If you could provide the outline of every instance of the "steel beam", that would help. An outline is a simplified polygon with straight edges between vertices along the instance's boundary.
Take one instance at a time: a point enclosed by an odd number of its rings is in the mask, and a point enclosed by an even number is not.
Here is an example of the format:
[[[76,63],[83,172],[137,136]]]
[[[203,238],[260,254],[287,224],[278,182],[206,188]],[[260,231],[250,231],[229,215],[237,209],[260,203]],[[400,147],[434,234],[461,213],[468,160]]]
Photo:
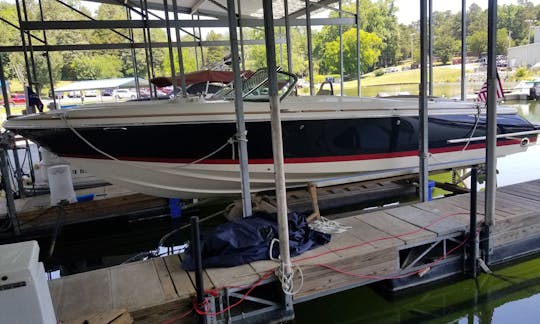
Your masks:
[[[428,114],[427,91],[427,73],[428,53],[427,20],[427,0],[420,0],[420,28],[421,68],[420,75],[419,98],[419,165],[419,200],[422,202],[428,201],[428,147]]]
[[[21,28],[26,31],[37,30],[62,30],[85,29],[103,29],[126,28],[160,28],[166,28],[166,22],[159,20],[149,20],[146,22],[139,20],[126,21],[128,20],[99,20],[95,21],[79,20],[66,20],[64,21],[22,21]],[[229,27],[228,20],[219,19],[221,20],[180,20],[174,23],[171,27],[186,28],[212,28]],[[356,18],[311,18],[311,26],[338,25],[351,25],[355,24]],[[243,27],[264,27],[264,22],[259,19],[246,19],[244,18],[239,21]],[[295,18],[297,19],[290,19],[289,24],[292,26],[306,26],[306,19]],[[273,22],[275,26],[285,26],[285,19],[277,19]]]
[[[466,25],[466,0],[462,0],[461,29],[462,27],[461,34],[461,100],[464,101],[466,100],[466,69],[465,71],[466,65],[466,30],[467,32]]]
[[[229,17],[231,24],[229,30],[232,66],[234,77],[235,108],[236,118],[237,133],[236,137],[239,142],[238,148],[241,180],[243,215],[245,218],[252,215],[249,173],[247,142],[247,132],[245,124],[242,94],[242,82],[239,59],[236,18],[235,7],[235,0],[227,0],[227,5]]]
[[[496,169],[497,165],[496,152],[497,120],[497,98],[496,94],[497,80],[496,54],[497,30],[497,0],[489,0],[488,11],[488,62],[487,79],[488,85],[487,108],[487,128],[486,151],[486,185],[485,189],[486,193],[485,206],[485,225],[490,228],[494,225],[496,190]],[[492,236],[489,234],[488,241],[492,241]]]
[[[305,6],[306,20],[306,26],[307,46],[308,64],[310,91],[310,95],[312,96],[315,94],[314,89],[314,73],[312,55],[312,46],[311,23],[311,15],[310,4],[309,0],[305,0],[306,8]]]

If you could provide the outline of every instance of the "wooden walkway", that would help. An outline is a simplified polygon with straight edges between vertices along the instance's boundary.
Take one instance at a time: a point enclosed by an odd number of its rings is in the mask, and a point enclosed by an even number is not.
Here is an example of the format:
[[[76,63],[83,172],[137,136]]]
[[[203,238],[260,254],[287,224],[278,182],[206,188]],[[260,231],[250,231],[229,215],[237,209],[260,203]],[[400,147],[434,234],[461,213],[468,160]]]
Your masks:
[[[164,198],[155,197],[129,191],[113,185],[108,185],[94,188],[82,189],[76,191],[76,195],[79,196],[90,194],[94,194],[94,200],[73,204],[66,205],[64,208],[65,213],[60,220],[60,225],[68,225],[125,215],[131,212],[138,211],[151,210],[157,208],[168,208],[168,200]],[[55,226],[58,217],[57,208],[50,206],[50,195],[44,195],[34,196],[15,200],[15,204],[19,226],[21,233],[45,230]],[[0,218],[7,218],[6,203],[0,203]]]
[[[400,274],[400,251],[409,248],[437,241],[445,237],[462,238],[469,225],[469,193],[433,201],[372,212],[351,214],[338,222],[351,227],[346,233],[333,235],[331,243],[305,253],[294,259],[295,264],[302,267],[304,278],[303,288],[294,298],[295,303],[375,281],[378,277]],[[118,309],[127,309],[136,322],[155,323],[177,316],[190,309],[192,299],[195,293],[193,273],[182,271],[180,255],[164,257],[92,271],[49,281],[57,318],[63,321]],[[495,250],[507,244],[540,236],[540,180],[499,188],[497,192],[494,237]],[[250,285],[278,264],[271,261],[260,261],[232,268],[207,269],[204,273],[205,288]],[[367,277],[361,278],[342,274],[318,264],[322,264]],[[483,194],[478,194],[479,221],[483,219],[484,201]],[[538,250],[540,246],[530,246],[531,250]],[[351,249],[342,249],[353,245],[358,247]],[[311,259],[306,258],[317,255],[322,256]],[[389,239],[376,240],[384,237]]]

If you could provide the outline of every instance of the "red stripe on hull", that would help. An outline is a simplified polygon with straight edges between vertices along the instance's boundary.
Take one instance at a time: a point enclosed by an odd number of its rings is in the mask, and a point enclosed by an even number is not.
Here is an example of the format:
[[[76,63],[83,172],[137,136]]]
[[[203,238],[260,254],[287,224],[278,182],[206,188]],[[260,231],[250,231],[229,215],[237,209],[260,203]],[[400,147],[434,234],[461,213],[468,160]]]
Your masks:
[[[312,163],[331,162],[336,162],[359,161],[418,156],[418,150],[407,151],[384,153],[362,154],[358,155],[336,156],[296,158],[285,158],[284,162],[287,164]],[[173,163],[190,163],[194,161],[193,159],[173,158],[153,158],[115,157],[119,160],[127,161]],[[429,149],[429,153],[434,154],[446,153],[462,151],[465,146],[450,146],[446,147]],[[196,164],[239,164],[239,159],[206,159]],[[109,159],[105,156],[87,155],[63,155],[63,157],[94,159]],[[502,140],[497,142],[497,146],[502,146],[515,145],[520,143],[521,139],[511,139],[507,140]],[[273,159],[249,159],[249,164],[273,164]],[[486,148],[486,143],[468,144],[467,151]],[[530,143],[535,143],[537,139],[536,136],[530,138]]]

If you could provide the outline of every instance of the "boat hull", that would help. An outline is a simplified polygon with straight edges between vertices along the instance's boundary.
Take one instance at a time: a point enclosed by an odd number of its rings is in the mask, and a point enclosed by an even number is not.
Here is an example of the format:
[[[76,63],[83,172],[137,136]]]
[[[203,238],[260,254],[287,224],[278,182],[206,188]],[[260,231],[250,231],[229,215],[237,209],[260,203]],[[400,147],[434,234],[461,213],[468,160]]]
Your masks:
[[[74,165],[88,170],[93,174],[109,182],[134,191],[162,197],[191,198],[232,195],[239,195],[241,190],[239,161],[237,157],[237,144],[234,140],[236,125],[231,121],[207,121],[198,122],[143,125],[137,124],[109,127],[97,127],[93,126],[42,128],[21,128],[16,131],[48,148]],[[303,186],[309,182],[396,170],[411,174],[411,168],[418,167],[418,116],[392,116],[390,117],[286,120],[282,121],[286,186],[291,187]],[[429,164],[433,169],[446,168],[450,165],[463,166],[474,164],[485,157],[484,140],[474,139],[486,135],[485,117],[469,114],[433,116],[429,118]],[[270,121],[247,121],[250,187],[253,192],[270,190],[275,187],[270,125]],[[536,134],[514,138],[498,138],[497,157],[521,152],[536,142]],[[536,128],[528,122],[515,114],[497,116],[499,133],[527,132]],[[464,142],[450,143],[456,139],[465,139]]]

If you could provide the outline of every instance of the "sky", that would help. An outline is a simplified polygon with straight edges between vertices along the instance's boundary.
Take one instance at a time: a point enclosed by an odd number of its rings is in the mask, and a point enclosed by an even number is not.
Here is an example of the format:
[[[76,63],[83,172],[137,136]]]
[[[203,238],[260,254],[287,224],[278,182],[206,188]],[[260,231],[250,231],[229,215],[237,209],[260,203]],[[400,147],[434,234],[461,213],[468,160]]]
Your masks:
[[[395,4],[399,9],[397,13],[398,21],[401,23],[408,24],[419,19],[419,0],[395,0]],[[433,11],[445,11],[449,10],[455,13],[461,11],[461,0],[432,0],[433,7]],[[485,10],[488,5],[488,0],[467,0],[466,3],[467,8],[473,3],[475,3]],[[517,4],[518,0],[497,0],[498,5]],[[528,0],[536,5],[540,4],[540,0]]]

